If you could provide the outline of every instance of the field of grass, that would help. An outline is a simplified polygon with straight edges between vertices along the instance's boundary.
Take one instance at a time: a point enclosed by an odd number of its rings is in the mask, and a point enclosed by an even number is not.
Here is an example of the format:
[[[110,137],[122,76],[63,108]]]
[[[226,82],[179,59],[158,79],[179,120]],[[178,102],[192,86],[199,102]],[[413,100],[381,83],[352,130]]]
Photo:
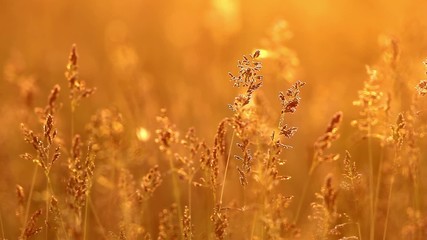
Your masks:
[[[0,112],[0,239],[186,239],[337,239],[344,240],[405,239],[418,240],[427,239],[427,126],[427,2],[419,0],[409,1],[318,1],[274,0],[268,1],[238,0],[176,1],[101,0],[87,1],[0,1]]]

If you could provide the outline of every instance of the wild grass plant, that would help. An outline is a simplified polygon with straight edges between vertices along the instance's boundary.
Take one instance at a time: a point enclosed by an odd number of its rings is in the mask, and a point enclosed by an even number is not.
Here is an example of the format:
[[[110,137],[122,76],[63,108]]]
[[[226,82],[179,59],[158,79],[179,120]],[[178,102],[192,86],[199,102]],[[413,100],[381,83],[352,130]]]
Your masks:
[[[4,64],[4,78],[21,94],[9,99],[20,99],[22,108],[9,128],[20,128],[21,135],[5,135],[15,156],[9,157],[8,149],[0,148],[0,157],[4,163],[1,182],[0,221],[1,239],[261,239],[427,239],[427,227],[425,182],[427,117],[427,82],[422,63],[398,37],[380,35],[376,61],[361,64],[358,88],[345,88],[344,105],[332,100],[337,93],[326,81],[319,89],[306,73],[296,51],[289,46],[293,35],[287,22],[281,20],[275,24],[249,53],[237,60],[237,68],[210,77],[222,82],[197,85],[213,92],[205,97],[187,90],[177,83],[153,83],[154,76],[137,72],[137,55],[128,45],[108,46],[115,59],[111,78],[144,79],[142,88],[137,81],[123,80],[123,86],[113,84],[113,89],[124,92],[118,105],[109,99],[102,82],[89,78],[84,64],[92,64],[74,43],[67,58],[63,56],[62,79],[46,83],[23,73],[18,60]],[[197,54],[190,53],[181,67],[197,66]],[[118,39],[126,35],[118,22],[111,30]],[[182,99],[189,99],[195,105],[182,106]],[[217,9],[213,14],[226,14]],[[212,63],[222,65],[213,57]],[[224,104],[217,110],[218,101]],[[228,28],[221,33],[227,35]]]

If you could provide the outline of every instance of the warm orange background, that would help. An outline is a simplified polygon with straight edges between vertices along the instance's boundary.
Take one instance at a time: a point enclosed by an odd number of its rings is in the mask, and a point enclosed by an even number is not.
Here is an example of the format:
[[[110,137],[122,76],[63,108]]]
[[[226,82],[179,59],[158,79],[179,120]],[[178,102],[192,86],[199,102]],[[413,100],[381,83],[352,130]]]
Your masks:
[[[350,120],[357,118],[357,109],[351,105],[367,76],[364,65],[374,65],[381,61],[383,49],[382,38],[391,37],[399,43],[400,54],[399,68],[409,90],[424,76],[423,61],[427,55],[427,2],[422,0],[377,0],[340,1],[326,0],[274,0],[270,1],[236,0],[203,0],[155,1],[133,0],[54,1],[50,0],[27,1],[19,0],[0,0],[0,114],[0,205],[7,235],[14,236],[18,232],[14,217],[15,183],[29,188],[32,165],[17,157],[28,149],[21,136],[19,124],[23,122],[35,126],[33,107],[45,105],[47,95],[54,84],[58,83],[62,86],[61,100],[64,104],[58,124],[66,129],[66,121],[69,115],[67,100],[67,83],[63,75],[72,43],[78,44],[80,75],[88,84],[98,89],[95,95],[81,104],[76,121],[76,128],[82,131],[91,114],[98,109],[113,106],[123,113],[127,137],[136,140],[135,129],[142,126],[154,135],[155,117],[164,106],[173,120],[182,131],[193,125],[200,136],[211,142],[219,120],[231,114],[226,105],[232,102],[237,92],[229,81],[228,72],[236,72],[236,60],[262,46],[275,23],[280,20],[286,21],[293,36],[287,41],[287,47],[295,52],[300,62],[293,80],[300,79],[308,83],[302,93],[303,100],[297,114],[288,121],[300,128],[292,143],[296,149],[289,152],[289,171],[293,177],[288,192],[298,194],[304,175],[297,174],[307,172],[311,144],[323,131],[333,113],[340,110],[344,111],[343,137],[336,147],[352,146]],[[277,92],[288,88],[291,83],[279,77],[273,68],[274,61],[265,58],[263,72],[265,76],[264,93],[273,109],[278,109]],[[154,156],[142,159],[155,162]],[[67,131],[61,134],[68,140]],[[139,166],[146,163],[130,163]]]

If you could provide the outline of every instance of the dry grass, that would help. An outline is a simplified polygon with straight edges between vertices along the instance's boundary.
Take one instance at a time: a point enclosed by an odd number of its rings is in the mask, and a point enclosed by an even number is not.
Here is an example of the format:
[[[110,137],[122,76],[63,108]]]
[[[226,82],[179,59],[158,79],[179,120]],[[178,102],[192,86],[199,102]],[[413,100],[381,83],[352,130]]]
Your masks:
[[[187,19],[181,6],[176,6],[177,17],[165,17],[165,36],[175,48],[161,50],[161,42],[154,41],[158,55],[145,56],[129,38],[133,34],[125,23],[132,19],[112,21],[106,29],[106,54],[94,53],[73,43],[68,58],[62,45],[59,58],[52,48],[51,66],[30,67],[38,62],[29,56],[14,54],[7,60],[0,55],[0,67],[4,70],[0,87],[5,90],[0,106],[6,117],[0,121],[0,160],[3,166],[0,171],[0,211],[1,239],[274,239],[371,239],[406,239],[419,240],[427,238],[427,183],[423,180],[426,173],[427,96],[426,63],[421,60],[427,56],[424,29],[418,20],[426,14],[414,13],[412,29],[397,31],[395,35],[379,35],[382,31],[374,31],[379,42],[360,49],[364,56],[349,52],[351,60],[338,55],[313,60],[311,56],[321,52],[322,46],[300,46],[292,37],[305,40],[304,31],[283,20],[276,21],[253,32],[235,30],[244,27],[235,17],[245,14],[245,5],[236,1],[211,1],[206,14],[205,25]],[[332,17],[341,17],[334,11],[311,3],[312,17],[325,11]],[[169,26],[175,22],[187,24],[189,33],[182,34]],[[134,9],[132,3],[114,6],[119,12]],[[238,60],[236,70],[230,67],[242,50],[250,52]],[[329,38],[342,51],[348,50],[342,44],[343,39]],[[198,40],[196,34],[204,29],[210,40]],[[97,65],[98,54],[103,55],[109,67]],[[231,22],[221,28],[212,18]],[[254,40],[239,40],[238,35],[251,36]],[[233,41],[245,43],[244,47],[232,47]],[[0,11],[13,11],[14,4],[6,4],[8,8]],[[222,49],[239,49],[229,54]],[[369,34],[357,40],[372,39]],[[417,9],[409,3],[407,9]]]

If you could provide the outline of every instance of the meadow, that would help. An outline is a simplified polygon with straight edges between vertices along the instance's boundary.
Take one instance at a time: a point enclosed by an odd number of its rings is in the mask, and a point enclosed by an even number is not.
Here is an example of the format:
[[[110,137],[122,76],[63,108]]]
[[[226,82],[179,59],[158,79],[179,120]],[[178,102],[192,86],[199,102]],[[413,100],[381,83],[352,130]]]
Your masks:
[[[128,0],[88,1],[0,1],[0,90],[0,165],[0,239],[186,239],[331,239],[342,240],[407,239],[418,240],[427,239],[427,183],[424,179],[427,168],[427,3],[423,1],[317,1],[273,0],[264,2],[248,0],[171,1],[165,2]]]

